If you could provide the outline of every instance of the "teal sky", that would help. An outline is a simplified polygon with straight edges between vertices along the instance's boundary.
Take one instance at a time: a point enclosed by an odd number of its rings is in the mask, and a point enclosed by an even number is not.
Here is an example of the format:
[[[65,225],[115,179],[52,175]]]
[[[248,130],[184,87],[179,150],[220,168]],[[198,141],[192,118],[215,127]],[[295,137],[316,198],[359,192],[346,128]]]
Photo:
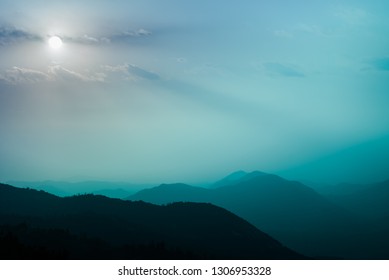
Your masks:
[[[289,1],[285,0],[239,1],[172,0],[122,1],[0,1],[0,181],[15,180],[67,180],[73,178],[111,180],[126,180],[145,183],[181,181],[191,183],[213,181],[235,170],[260,170],[302,179],[331,182],[348,181],[377,181],[389,178],[389,22],[387,14],[389,2],[379,0],[363,1]],[[62,47],[56,51],[48,46],[48,39],[56,34],[64,41]]]

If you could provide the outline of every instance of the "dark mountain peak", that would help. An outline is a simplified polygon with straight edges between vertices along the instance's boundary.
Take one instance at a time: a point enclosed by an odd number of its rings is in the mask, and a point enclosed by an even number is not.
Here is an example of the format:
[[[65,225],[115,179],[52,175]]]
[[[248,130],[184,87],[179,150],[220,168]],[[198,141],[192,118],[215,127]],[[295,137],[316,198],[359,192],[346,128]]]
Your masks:
[[[224,207],[234,212],[260,227],[268,230],[274,225],[289,224],[290,221],[294,220],[296,225],[305,226],[304,222],[298,221],[310,215],[306,211],[314,211],[318,213],[325,209],[332,212],[334,209],[330,202],[310,188],[297,181],[289,181],[276,175],[267,174],[269,175],[258,176],[234,185],[225,186],[215,189],[216,194],[211,202]],[[317,222],[315,220],[308,222],[312,224]],[[265,212],[273,213],[268,215],[264,215]],[[253,208],[257,210],[252,212]]]

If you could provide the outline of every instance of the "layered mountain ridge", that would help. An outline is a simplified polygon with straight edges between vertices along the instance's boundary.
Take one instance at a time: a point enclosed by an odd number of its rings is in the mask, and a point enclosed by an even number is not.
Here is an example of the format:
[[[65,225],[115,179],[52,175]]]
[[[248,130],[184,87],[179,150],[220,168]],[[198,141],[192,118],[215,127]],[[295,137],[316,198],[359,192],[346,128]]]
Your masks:
[[[172,258],[215,259],[299,259],[305,257],[285,247],[280,243],[237,216],[219,207],[210,204],[188,203],[176,203],[165,206],[159,206],[143,202],[133,202],[93,195],[84,195],[62,198],[41,191],[15,188],[8,185],[0,184],[0,242],[4,249],[0,255],[3,259],[44,258],[67,259],[167,259]]]
[[[129,197],[130,200],[140,200],[158,204],[163,204],[180,201],[191,201],[211,203],[224,208],[240,216],[293,249],[315,258],[380,258],[388,256],[379,249],[380,244],[376,244],[369,236],[376,234],[377,223],[367,219],[343,204],[320,194],[313,189],[299,182],[286,180],[278,176],[257,171],[250,173],[239,171],[219,181],[209,189],[200,188],[187,185],[163,185],[150,189],[143,190]],[[371,248],[358,251],[354,250],[358,246]],[[388,198],[380,198],[384,200]]]

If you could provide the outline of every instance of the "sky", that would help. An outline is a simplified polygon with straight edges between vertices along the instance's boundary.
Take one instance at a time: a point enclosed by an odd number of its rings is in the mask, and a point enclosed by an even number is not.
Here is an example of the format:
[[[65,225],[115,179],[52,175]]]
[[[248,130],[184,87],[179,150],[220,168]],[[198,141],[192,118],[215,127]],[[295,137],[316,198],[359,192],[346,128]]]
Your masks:
[[[0,0],[0,181],[17,180],[109,180],[145,183],[176,182],[198,183],[216,180],[236,170],[259,170],[299,179],[328,182],[368,182],[389,179],[389,21],[387,17],[389,2],[380,0],[310,1],[269,0],[223,1],[188,0],[102,1],[46,1]],[[59,49],[52,49],[47,42],[53,36],[61,37],[63,44]]]

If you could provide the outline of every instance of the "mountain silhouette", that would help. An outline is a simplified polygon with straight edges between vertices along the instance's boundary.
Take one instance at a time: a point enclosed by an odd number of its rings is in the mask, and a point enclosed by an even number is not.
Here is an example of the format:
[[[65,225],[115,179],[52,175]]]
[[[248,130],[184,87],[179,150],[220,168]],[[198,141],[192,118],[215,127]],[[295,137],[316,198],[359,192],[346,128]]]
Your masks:
[[[282,242],[289,247],[304,254],[317,258],[374,258],[381,255],[374,251],[351,251],[358,244],[362,245],[371,242],[365,236],[369,233],[370,224],[361,217],[334,203],[307,186],[299,182],[286,180],[278,176],[260,172],[249,174],[240,173],[236,180],[222,180],[220,181],[235,181],[235,184],[229,184],[213,189],[204,189],[186,186],[178,191],[168,185],[164,185],[151,189],[142,191],[128,198],[132,200],[141,200],[157,204],[181,201],[190,201],[191,193],[196,193],[194,201],[212,203],[231,211]]]
[[[232,185],[243,182],[247,181],[255,177],[260,176],[266,175],[268,174],[260,171],[255,171],[248,173],[244,171],[240,170],[230,174],[222,179],[211,185],[211,188],[217,188],[219,187]]]
[[[339,185],[337,190],[333,190],[328,196],[333,202],[355,213],[368,218],[378,219],[382,218],[389,217],[389,180],[372,184],[345,184]],[[349,190],[349,194],[344,194],[343,189]]]
[[[175,184],[163,184],[157,187],[142,190],[137,193],[133,195],[128,197],[129,200],[144,200],[144,201],[156,204],[166,204],[174,202],[210,202],[209,194],[209,190],[204,188],[191,186],[186,184],[177,183]]]
[[[327,184],[308,181],[302,181],[304,184],[310,187],[316,191],[320,194],[328,198],[329,198],[334,195],[335,196],[347,196],[368,188],[371,186],[368,184],[355,184],[347,183],[331,184]]]
[[[151,187],[151,185],[138,185],[129,183],[121,182],[92,181],[69,182],[62,181],[11,181],[7,183],[13,186],[23,188],[31,188],[45,191],[54,195],[62,197],[87,193],[90,194],[98,194],[113,198],[125,198],[137,192],[142,189],[147,187]]]
[[[161,206],[140,202],[133,202],[96,195],[84,195],[62,198],[37,190],[16,188],[9,185],[0,184],[0,244],[2,248],[0,257],[4,259],[167,259],[187,258],[191,259],[299,259],[305,257],[285,247],[280,243],[244,220],[224,209],[210,204],[200,203],[177,203]]]

